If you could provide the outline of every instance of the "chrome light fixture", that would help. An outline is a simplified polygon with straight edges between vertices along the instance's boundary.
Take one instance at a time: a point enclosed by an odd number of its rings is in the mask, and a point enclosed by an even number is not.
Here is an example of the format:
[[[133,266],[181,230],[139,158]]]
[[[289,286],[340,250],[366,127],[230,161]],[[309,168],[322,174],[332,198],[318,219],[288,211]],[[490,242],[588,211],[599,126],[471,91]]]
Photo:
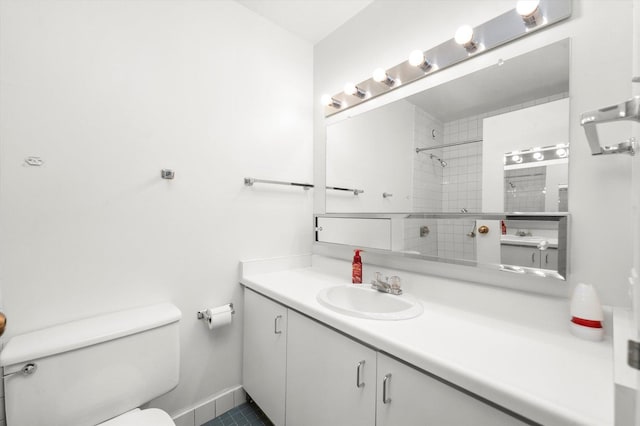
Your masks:
[[[389,76],[385,70],[381,68],[377,68],[373,73],[372,76],[373,80],[377,82],[382,83],[388,86],[388,87],[392,87],[397,84],[398,84],[398,80],[393,78]]]
[[[353,83],[351,82],[347,82],[344,86],[343,90],[345,94],[355,96],[361,99],[363,99],[367,96],[366,92],[362,90]]]
[[[325,117],[336,114],[408,84],[506,44],[546,27],[561,22],[571,16],[573,0],[514,0],[514,8],[483,23],[474,23],[473,27],[466,25],[458,29],[454,38],[425,50],[412,52],[408,60],[394,66],[376,70],[373,77],[349,86],[349,90],[329,96],[323,101]],[[545,153],[547,160],[551,156]]]
[[[429,71],[432,67],[432,65],[425,57],[423,52],[419,50],[415,50],[411,52],[408,60],[409,64],[415,67],[419,67],[425,72]]]
[[[472,53],[476,51],[478,47],[478,43],[473,40],[474,31],[472,27],[468,25],[464,25],[459,27],[455,34],[454,38],[455,42],[465,48],[468,53]]]

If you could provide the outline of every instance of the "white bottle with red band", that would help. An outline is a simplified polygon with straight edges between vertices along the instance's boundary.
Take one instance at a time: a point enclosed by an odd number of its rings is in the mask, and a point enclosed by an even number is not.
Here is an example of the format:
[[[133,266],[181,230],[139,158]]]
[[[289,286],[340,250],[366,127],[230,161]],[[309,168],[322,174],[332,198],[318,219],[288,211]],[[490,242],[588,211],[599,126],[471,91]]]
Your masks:
[[[571,333],[578,337],[588,340],[599,341],[603,339],[604,335],[604,331],[602,323],[604,317],[602,307],[595,289],[591,284],[578,283],[573,293],[570,308],[571,317],[570,324],[570,329]]]

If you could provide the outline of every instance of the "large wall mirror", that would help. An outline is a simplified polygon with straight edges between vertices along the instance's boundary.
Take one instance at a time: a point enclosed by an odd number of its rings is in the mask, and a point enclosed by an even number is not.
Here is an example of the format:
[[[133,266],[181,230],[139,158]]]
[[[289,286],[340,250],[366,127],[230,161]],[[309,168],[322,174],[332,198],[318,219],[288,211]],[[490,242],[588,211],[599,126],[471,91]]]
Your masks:
[[[393,218],[393,234],[386,250],[479,264],[513,265],[565,271],[555,263],[540,264],[540,256],[533,256],[532,265],[524,265],[514,257],[511,248],[543,245],[542,251],[558,247],[558,238],[567,233],[558,226],[568,214],[569,110],[569,86],[570,40],[566,39],[510,59],[375,109],[334,121],[326,128],[326,187],[355,188],[359,193],[326,189],[326,210],[334,219],[341,214],[351,218]],[[487,245],[480,241],[478,229],[481,220],[495,220],[488,227],[498,245]],[[366,245],[367,241],[354,241],[348,226],[336,232],[352,242],[336,241],[341,244]],[[325,234],[319,233],[318,241],[332,242],[325,225]],[[531,219],[520,223],[517,217]]]

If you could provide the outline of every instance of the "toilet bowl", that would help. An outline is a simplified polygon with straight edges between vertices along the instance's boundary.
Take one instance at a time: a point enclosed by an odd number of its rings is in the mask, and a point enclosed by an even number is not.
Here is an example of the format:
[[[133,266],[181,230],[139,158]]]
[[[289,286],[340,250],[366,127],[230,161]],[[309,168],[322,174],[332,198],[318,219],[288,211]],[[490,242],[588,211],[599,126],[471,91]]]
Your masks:
[[[8,341],[0,355],[0,364],[4,369],[5,402],[7,424],[14,426],[27,425],[31,426],[50,425],[81,426],[93,425],[124,426],[175,426],[168,413],[156,408],[138,409],[144,404],[174,388],[179,382],[179,321],[182,313],[171,303],[155,305],[107,314],[59,325],[13,337]]]

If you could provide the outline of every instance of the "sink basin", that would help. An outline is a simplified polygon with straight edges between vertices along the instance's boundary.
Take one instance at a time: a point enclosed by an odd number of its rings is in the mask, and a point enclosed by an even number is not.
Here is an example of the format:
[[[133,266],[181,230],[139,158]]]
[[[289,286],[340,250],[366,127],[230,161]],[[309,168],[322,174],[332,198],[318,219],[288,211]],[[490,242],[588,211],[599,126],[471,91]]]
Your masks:
[[[356,317],[381,320],[402,320],[416,317],[423,313],[423,306],[419,301],[408,295],[393,295],[377,291],[364,284],[331,287],[325,288],[318,293],[317,300],[321,305],[340,313]]]

